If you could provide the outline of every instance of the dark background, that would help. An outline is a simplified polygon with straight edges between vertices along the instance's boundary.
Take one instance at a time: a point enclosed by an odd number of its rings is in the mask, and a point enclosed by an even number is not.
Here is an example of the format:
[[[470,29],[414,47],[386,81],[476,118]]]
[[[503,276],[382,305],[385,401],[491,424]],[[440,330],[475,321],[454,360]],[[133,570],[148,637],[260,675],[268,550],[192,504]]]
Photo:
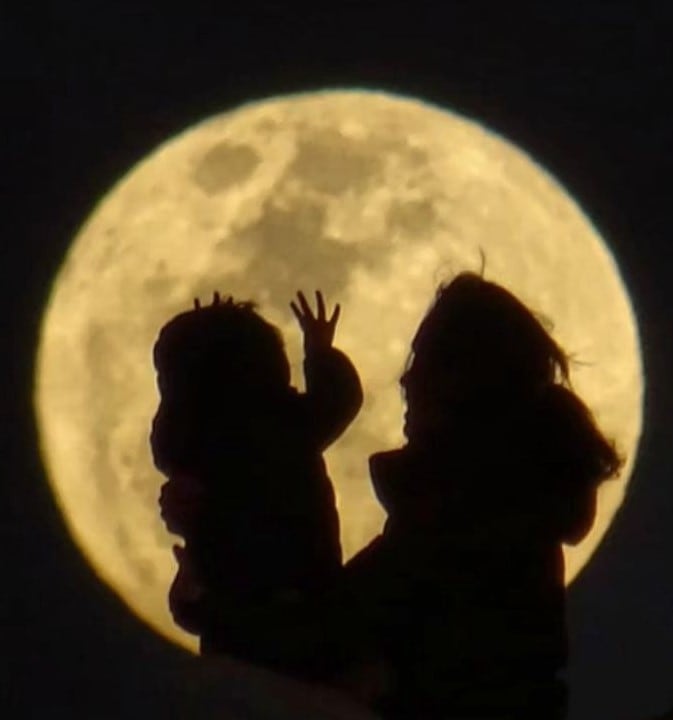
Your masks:
[[[272,691],[263,696],[232,677],[206,678],[193,658],[159,638],[129,614],[119,600],[96,580],[71,542],[48,489],[38,455],[31,403],[33,366],[39,319],[52,279],[79,224],[110,185],[158,143],[200,119],[254,98],[328,86],[363,86],[416,95],[481,120],[534,155],[579,199],[610,243],[630,289],[641,329],[647,386],[644,436],[629,496],[595,558],[570,590],[572,720],[645,720],[673,706],[673,450],[670,422],[673,400],[670,369],[673,356],[668,308],[673,296],[670,201],[672,48],[673,27],[665,9],[653,10],[640,3],[538,4],[526,10],[480,3],[408,3],[405,9],[374,3],[316,4],[312,10],[294,10],[287,4],[242,3],[239,10],[190,2],[170,11],[167,4],[76,3],[69,0],[37,10],[0,11],[3,224],[2,251],[3,346],[2,459],[6,469],[2,484],[1,706],[15,717],[125,718],[144,717],[294,717]],[[256,710],[242,696],[256,692]]]

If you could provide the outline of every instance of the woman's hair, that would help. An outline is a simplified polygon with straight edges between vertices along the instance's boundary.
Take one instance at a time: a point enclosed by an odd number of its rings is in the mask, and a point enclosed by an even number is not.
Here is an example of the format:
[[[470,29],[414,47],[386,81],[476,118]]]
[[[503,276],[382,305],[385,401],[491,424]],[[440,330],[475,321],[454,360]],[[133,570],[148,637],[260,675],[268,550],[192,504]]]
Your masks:
[[[408,403],[414,399],[413,389],[420,386],[425,394],[435,394],[435,407],[445,407],[448,415],[460,408],[461,418],[453,418],[459,424],[463,422],[463,414],[471,415],[476,425],[485,428],[483,412],[497,418],[492,428],[498,427],[498,418],[513,417],[520,430],[518,440],[537,452],[546,471],[585,485],[597,484],[617,474],[621,461],[612,443],[603,436],[590,411],[570,387],[568,358],[562,348],[554,341],[538,318],[521,302],[504,288],[466,271],[439,288],[433,304],[422,321],[412,345],[412,354],[404,380]],[[503,435],[518,432],[515,428],[506,428]]]
[[[543,455],[543,462],[547,464],[547,472],[563,477],[572,478],[577,484],[596,484],[615,476],[623,463],[611,442],[601,433],[591,412],[578,396],[566,387],[556,384],[548,388],[542,395],[538,402],[538,411],[539,423],[536,428],[539,441],[537,452]]]
[[[563,350],[550,336],[539,319],[511,293],[473,273],[465,272],[456,276],[454,280],[438,289],[434,302],[421,324],[413,342],[413,356],[423,359],[423,366],[439,371],[459,373],[462,383],[521,388],[539,387],[557,381],[568,384],[568,358]]]

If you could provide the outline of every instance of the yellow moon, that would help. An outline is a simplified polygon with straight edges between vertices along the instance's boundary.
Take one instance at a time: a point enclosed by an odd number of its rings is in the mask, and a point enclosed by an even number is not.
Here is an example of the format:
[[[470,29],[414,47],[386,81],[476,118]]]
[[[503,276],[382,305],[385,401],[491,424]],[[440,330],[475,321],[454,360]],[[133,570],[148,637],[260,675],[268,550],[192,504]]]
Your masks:
[[[567,580],[571,580],[591,556],[622,500],[640,436],[643,384],[636,322],[613,256],[585,214],[556,181],[522,151],[475,122],[417,100],[368,90],[317,92],[262,100],[210,119],[165,142],[136,166],[98,203],[76,237],[55,280],[43,320],[37,360],[35,402],[43,459],[55,494],[73,536],[97,573],[137,614],[159,632],[192,649],[195,641],[175,627],[167,609],[166,594],[175,569],[170,549],[174,539],[164,530],[157,511],[158,490],[163,480],[152,464],[147,435],[158,400],[150,351],[163,322],[191,306],[195,295],[208,300],[214,290],[259,302],[261,313],[279,326],[285,336],[296,383],[301,386],[301,340],[287,303],[298,289],[322,289],[329,301],[343,304],[336,343],[352,357],[361,374],[367,397],[359,418],[326,456],[338,496],[344,551],[349,557],[379,531],[383,517],[370,488],[366,459],[372,452],[400,444],[403,408],[398,383],[414,332],[439,282],[462,270],[479,270],[481,248],[486,256],[485,277],[504,285],[536,311],[553,320],[555,338],[576,358],[571,381],[628,460],[620,479],[603,487],[596,526],[582,545],[567,550]]]

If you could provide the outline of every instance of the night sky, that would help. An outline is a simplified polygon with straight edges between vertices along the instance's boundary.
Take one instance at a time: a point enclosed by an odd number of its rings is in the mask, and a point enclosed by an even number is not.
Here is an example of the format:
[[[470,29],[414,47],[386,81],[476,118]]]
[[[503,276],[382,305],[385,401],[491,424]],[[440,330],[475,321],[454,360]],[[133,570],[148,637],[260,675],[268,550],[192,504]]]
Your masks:
[[[261,5],[245,1],[235,13],[220,4],[185,3],[174,11],[167,4],[79,3],[68,0],[41,14],[28,8],[0,18],[3,220],[8,221],[1,241],[3,282],[3,397],[2,570],[4,578],[0,614],[3,657],[0,705],[4,717],[133,718],[283,718],[297,716],[269,686],[246,676],[206,673],[192,657],[151,633],[92,573],[67,534],[47,484],[37,448],[31,396],[38,323],[53,278],[78,227],[108,187],[157,144],[199,120],[255,98],[329,86],[377,88],[423,98],[483,122],[532,154],[569,189],[608,240],[630,290],[641,330],[646,378],[645,431],[629,496],[600,549],[569,593],[571,720],[648,720],[673,707],[673,439],[670,423],[673,412],[671,306],[673,299],[673,261],[670,178],[672,168],[673,23],[664,10],[647,10],[644,3],[539,4],[526,12],[480,3],[452,3],[440,14],[434,3],[409,3],[403,12],[378,3],[316,4],[312,11],[293,12],[287,3]]]

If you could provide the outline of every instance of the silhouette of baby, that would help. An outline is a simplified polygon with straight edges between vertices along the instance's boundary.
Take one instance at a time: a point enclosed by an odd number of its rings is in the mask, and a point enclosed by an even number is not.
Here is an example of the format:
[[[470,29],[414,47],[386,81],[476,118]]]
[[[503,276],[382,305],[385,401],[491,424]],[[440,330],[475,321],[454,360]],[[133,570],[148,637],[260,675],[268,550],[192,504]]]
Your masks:
[[[179,568],[169,594],[169,605],[176,623],[201,638],[201,653],[224,653],[300,675],[320,674],[319,641],[319,598],[331,588],[341,570],[341,553],[335,497],[321,453],[341,435],[359,411],[363,396],[358,376],[350,360],[332,344],[339,315],[339,305],[328,319],[322,294],[316,293],[317,311],[315,315],[301,291],[290,305],[304,334],[306,392],[300,394],[290,383],[290,368],[279,331],[259,315],[251,302],[222,301],[216,292],[212,304],[179,314],[163,327],[153,350],[161,401],[152,426],[151,443],[155,465],[168,479],[161,489],[160,507],[168,529],[184,538],[184,546],[173,549]]]
[[[438,290],[435,300],[413,339],[411,358],[400,382],[407,401],[404,448],[372,455],[370,465],[374,489],[388,516],[383,533],[345,566],[345,596],[354,662],[366,668],[378,666],[378,685],[368,688],[369,700],[386,718],[562,718],[565,712],[566,690],[558,675],[567,660],[562,543],[577,544],[589,531],[595,519],[597,487],[617,473],[621,463],[611,443],[600,433],[588,409],[570,388],[567,357],[533,314],[507,290],[472,273],[463,273]]]

